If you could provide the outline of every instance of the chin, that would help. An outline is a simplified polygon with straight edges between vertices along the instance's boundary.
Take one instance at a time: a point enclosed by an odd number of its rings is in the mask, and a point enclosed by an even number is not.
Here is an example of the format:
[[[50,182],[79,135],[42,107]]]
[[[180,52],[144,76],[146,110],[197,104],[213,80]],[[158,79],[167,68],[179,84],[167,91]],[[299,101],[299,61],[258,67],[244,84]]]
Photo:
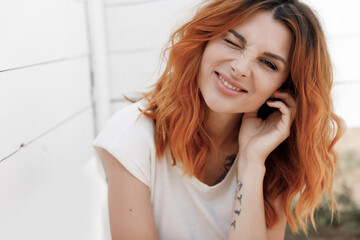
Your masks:
[[[206,105],[208,109],[214,112],[221,113],[239,113],[241,112],[236,109],[232,109],[234,108],[229,107],[229,103],[225,103],[221,101],[217,101],[215,98],[211,98],[213,99],[207,100],[204,99]]]

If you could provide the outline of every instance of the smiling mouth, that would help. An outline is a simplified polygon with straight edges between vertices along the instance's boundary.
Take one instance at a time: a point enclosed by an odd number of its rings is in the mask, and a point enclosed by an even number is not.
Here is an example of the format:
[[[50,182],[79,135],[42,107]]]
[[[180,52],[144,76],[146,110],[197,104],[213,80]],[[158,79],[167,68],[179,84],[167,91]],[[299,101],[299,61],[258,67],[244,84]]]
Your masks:
[[[226,87],[229,89],[240,92],[245,92],[245,93],[248,91],[241,89],[240,89],[230,84],[230,83],[223,79],[223,77],[217,72],[215,72],[216,74],[217,75],[224,85]]]

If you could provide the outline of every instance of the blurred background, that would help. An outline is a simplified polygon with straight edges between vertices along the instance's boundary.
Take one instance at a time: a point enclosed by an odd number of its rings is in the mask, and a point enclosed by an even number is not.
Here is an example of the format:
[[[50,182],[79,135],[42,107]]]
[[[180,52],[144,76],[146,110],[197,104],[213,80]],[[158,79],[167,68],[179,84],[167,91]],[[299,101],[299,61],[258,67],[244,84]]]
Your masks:
[[[122,94],[134,96],[155,82],[161,70],[159,60],[161,49],[171,33],[194,14],[200,0],[1,0],[0,5],[0,197],[0,239],[8,240],[31,239],[84,239],[88,240],[110,239],[107,215],[106,184],[100,163],[96,159],[91,142],[112,114],[127,104]],[[319,229],[318,234],[312,231],[308,238],[302,234],[292,235],[289,230],[285,239],[360,239],[360,96],[360,75],[358,59],[360,55],[360,2],[355,0],[303,0],[317,11],[326,33],[334,65],[335,81],[333,93],[336,111],[347,123],[347,131],[337,146],[340,160],[336,175],[334,192],[339,204],[340,217],[336,216],[331,226],[328,207],[325,203],[315,214]]]

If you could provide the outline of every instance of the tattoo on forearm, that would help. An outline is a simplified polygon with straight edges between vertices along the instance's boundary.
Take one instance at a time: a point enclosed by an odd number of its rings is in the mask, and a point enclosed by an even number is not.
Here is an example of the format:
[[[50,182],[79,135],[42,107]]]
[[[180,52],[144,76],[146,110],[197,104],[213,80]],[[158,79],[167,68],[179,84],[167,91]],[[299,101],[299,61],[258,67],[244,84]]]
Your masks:
[[[235,201],[236,199],[239,203],[239,209],[235,209],[234,212],[235,215],[240,216],[242,209],[242,200],[243,194],[241,192],[242,186],[243,188],[243,183],[241,181],[237,180],[236,192],[235,197]],[[232,229],[235,230],[236,228],[236,221],[234,218],[231,224]]]
[[[231,225],[235,231],[236,225],[236,220],[232,220],[234,221],[231,223]]]
[[[244,195],[240,194],[240,196],[236,196],[236,200],[238,200],[241,206],[242,203],[241,200],[242,202],[242,196]]]
[[[215,184],[217,184],[221,182],[226,176],[234,162],[236,158],[236,154],[232,154],[227,157],[226,158],[224,162],[223,169],[223,171],[221,175],[216,179]]]
[[[240,192],[241,189],[243,185],[241,181],[240,183],[238,179],[237,182],[238,183],[237,186],[237,193]]]

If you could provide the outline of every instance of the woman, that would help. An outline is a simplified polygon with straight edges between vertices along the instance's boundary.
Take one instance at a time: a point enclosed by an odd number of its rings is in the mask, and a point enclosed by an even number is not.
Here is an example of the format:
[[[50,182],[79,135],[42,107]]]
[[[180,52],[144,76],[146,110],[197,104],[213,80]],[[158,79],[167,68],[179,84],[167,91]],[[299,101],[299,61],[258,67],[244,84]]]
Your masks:
[[[305,231],[309,217],[315,227],[313,215],[323,193],[327,191],[333,204],[331,192],[334,169],[337,160],[333,147],[342,131],[340,119],[334,114],[330,94],[332,82],[332,70],[323,32],[316,17],[306,5],[295,0],[215,0],[206,2],[192,20],[176,31],[171,37],[166,68],[153,90],[145,95],[143,100],[121,110],[115,114],[94,142],[95,148],[103,164],[107,176],[111,233],[115,239],[284,239],[286,221],[295,232],[299,227]],[[291,205],[298,196],[294,213]]]

